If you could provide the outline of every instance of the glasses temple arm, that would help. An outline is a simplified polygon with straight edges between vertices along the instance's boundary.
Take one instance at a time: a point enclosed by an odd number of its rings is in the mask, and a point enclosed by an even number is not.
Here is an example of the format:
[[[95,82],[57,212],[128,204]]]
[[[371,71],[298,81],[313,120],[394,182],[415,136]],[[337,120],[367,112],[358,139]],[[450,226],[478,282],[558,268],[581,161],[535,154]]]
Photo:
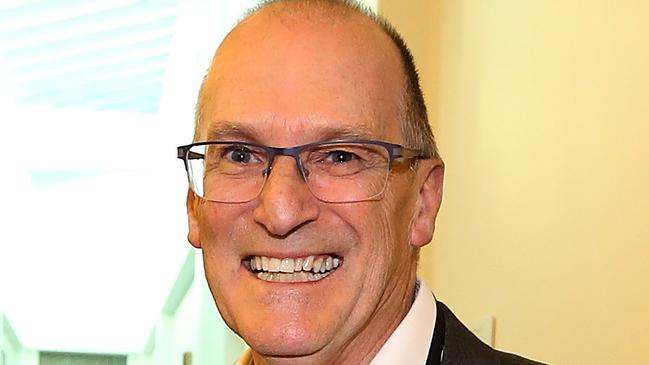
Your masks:
[[[192,151],[189,151],[185,149],[181,149],[179,148],[177,152],[177,158],[182,159],[192,160],[195,159],[200,159],[204,158],[204,154],[197,153]]]
[[[403,147],[398,147],[400,148],[395,148],[394,152],[393,150],[395,160],[396,159],[426,159],[431,157],[423,154],[420,150],[411,149]]]

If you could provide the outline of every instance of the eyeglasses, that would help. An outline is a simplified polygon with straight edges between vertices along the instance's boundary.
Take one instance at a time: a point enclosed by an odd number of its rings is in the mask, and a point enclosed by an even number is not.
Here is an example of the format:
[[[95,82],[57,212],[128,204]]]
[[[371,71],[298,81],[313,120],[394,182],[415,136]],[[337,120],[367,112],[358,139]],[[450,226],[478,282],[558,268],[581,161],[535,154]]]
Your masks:
[[[235,141],[211,141],[194,143],[177,148],[178,158],[184,161],[191,189],[196,195],[209,201],[225,203],[244,203],[255,199],[261,192],[268,177],[272,171],[274,158],[279,155],[293,157],[302,178],[313,195],[322,202],[335,203],[356,202],[379,199],[385,190],[389,176],[395,161],[427,158],[420,151],[406,148],[397,144],[371,140],[351,140],[349,141],[328,141],[285,148],[272,147],[251,143]]]

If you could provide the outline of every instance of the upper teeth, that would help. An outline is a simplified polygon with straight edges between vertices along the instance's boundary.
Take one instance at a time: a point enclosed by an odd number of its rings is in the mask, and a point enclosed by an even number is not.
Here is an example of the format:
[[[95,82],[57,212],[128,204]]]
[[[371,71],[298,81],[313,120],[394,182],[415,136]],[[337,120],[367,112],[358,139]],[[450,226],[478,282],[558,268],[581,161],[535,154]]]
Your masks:
[[[298,258],[278,258],[262,256],[254,256],[250,258],[250,268],[255,271],[290,273],[305,271],[306,272],[310,271],[314,273],[325,273],[339,267],[341,262],[339,258],[328,255],[323,255],[313,256]]]

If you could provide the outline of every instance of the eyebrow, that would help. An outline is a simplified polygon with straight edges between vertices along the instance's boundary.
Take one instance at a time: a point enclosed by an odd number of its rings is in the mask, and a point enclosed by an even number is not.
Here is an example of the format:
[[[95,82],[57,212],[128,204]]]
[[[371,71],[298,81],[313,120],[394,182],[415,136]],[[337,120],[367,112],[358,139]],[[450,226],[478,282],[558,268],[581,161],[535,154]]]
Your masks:
[[[236,140],[241,139],[245,140],[258,141],[257,134],[254,129],[247,125],[230,121],[223,121],[221,122],[212,124],[207,131],[206,136],[206,141],[217,140],[232,139]]]
[[[207,131],[206,136],[206,141],[221,140],[239,140],[248,141],[263,144],[263,137],[256,128],[246,124],[230,121],[224,121],[212,124]],[[315,137],[313,140],[305,143],[310,143],[334,140],[367,139],[375,139],[378,137],[375,132],[370,131],[365,125],[356,125],[352,126],[348,125],[339,126],[323,125],[316,125],[308,132]]]
[[[376,133],[372,132],[364,126],[360,125],[352,126],[343,126],[337,127],[327,125],[323,126],[314,127],[315,133],[318,137],[318,141],[345,139],[372,139],[377,138]]]

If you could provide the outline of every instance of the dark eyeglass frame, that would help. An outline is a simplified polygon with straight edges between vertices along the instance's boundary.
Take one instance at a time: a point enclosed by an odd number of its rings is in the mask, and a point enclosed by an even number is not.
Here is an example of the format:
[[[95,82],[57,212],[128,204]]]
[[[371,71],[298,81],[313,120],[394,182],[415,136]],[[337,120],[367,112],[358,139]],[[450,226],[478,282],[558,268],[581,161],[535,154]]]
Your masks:
[[[263,175],[266,179],[272,170],[275,156],[290,156],[295,160],[299,171],[304,179],[308,178],[309,172],[303,165],[300,155],[305,149],[322,146],[341,144],[368,144],[383,147],[388,153],[388,171],[392,171],[393,165],[396,160],[403,159],[405,160],[414,159],[418,160],[431,158],[431,156],[425,156],[421,150],[408,148],[401,145],[377,140],[361,139],[353,139],[349,140],[331,140],[300,145],[292,147],[273,147],[245,141],[207,141],[197,142],[177,147],[177,158],[183,160],[189,179],[190,177],[188,160],[197,159],[203,159],[204,155],[189,151],[195,146],[210,145],[234,145],[238,144],[245,145],[262,149],[268,154],[268,165],[263,171]]]
[[[204,156],[190,155],[190,148],[203,145],[216,145],[239,144],[247,145],[263,149],[268,153],[268,165],[264,172],[265,175],[269,174],[272,169],[274,158],[279,155],[293,157],[301,173],[306,174],[303,176],[308,176],[308,172],[303,166],[300,155],[303,150],[309,148],[343,143],[358,144],[369,144],[383,147],[387,150],[389,158],[389,167],[390,171],[395,160],[400,159],[426,159],[431,157],[423,155],[421,151],[416,149],[411,149],[398,144],[375,140],[357,139],[353,140],[335,140],[312,143],[291,147],[277,147],[267,146],[255,143],[240,141],[203,141],[177,147],[177,158],[183,160],[187,169],[187,160],[204,158]]]

